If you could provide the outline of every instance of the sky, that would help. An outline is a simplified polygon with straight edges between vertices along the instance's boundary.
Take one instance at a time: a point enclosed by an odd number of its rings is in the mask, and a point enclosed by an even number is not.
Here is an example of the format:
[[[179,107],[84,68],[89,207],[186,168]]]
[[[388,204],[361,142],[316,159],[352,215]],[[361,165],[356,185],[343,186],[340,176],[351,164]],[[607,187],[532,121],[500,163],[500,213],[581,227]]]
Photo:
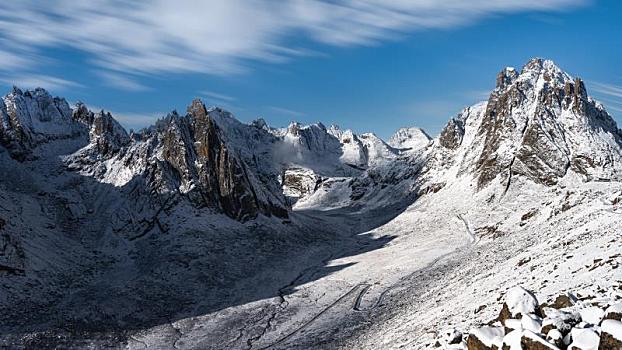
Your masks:
[[[0,2],[0,85],[7,93],[13,84],[23,89],[42,87],[72,103],[83,100],[90,108],[110,111],[126,128],[141,129],[174,109],[183,112],[194,97],[228,110],[245,123],[262,116],[272,127],[287,126],[290,122],[334,124],[360,132],[373,132],[386,139],[399,127],[418,126],[435,135],[460,109],[485,99],[494,87],[496,73],[506,66],[520,67],[533,57],[550,58],[566,71],[585,80],[589,93],[603,103],[618,123],[622,125],[622,47],[621,2],[617,0],[304,0],[120,1],[24,0]]]

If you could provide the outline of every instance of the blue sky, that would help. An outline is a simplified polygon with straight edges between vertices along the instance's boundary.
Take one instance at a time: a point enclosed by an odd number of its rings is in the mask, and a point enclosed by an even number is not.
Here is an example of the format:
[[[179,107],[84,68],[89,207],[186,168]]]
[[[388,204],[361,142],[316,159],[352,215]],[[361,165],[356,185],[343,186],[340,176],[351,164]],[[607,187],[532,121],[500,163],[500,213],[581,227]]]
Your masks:
[[[357,132],[372,131],[385,139],[401,126],[419,126],[434,134],[463,107],[484,99],[493,87],[496,73],[505,66],[519,67],[532,57],[552,58],[563,69],[584,79],[591,95],[602,101],[618,122],[622,123],[622,47],[619,43],[622,32],[622,3],[616,0],[475,0],[471,1],[393,0],[310,0],[148,1],[130,4],[116,0],[96,0],[79,4],[69,0],[33,1],[26,0],[0,3],[0,83],[6,92],[13,84],[26,88],[42,86],[72,102],[81,100],[91,107],[109,109],[128,129],[146,126],[173,109],[183,111],[194,97],[200,97],[209,105],[219,105],[231,111],[244,122],[261,116],[274,126],[286,126],[290,121],[334,123]]]

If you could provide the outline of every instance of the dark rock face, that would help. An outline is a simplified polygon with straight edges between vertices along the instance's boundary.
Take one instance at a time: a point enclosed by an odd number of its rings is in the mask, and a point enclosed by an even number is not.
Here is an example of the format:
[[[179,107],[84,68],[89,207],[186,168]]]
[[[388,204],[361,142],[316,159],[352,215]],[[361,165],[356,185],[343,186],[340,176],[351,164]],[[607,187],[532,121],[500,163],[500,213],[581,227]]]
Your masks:
[[[76,121],[85,125],[89,128],[91,141],[95,146],[97,152],[101,156],[107,157],[112,155],[128,144],[130,139],[127,133],[124,129],[112,116],[109,112],[100,111],[98,114],[88,110],[86,106],[82,103],[78,103],[72,114],[72,118]]]
[[[505,76],[500,83],[498,78],[498,88],[491,93],[484,116],[484,119],[478,131],[478,135],[484,139],[484,147],[481,155],[476,164],[476,169],[479,174],[478,179],[478,184],[481,188],[488,183],[500,173],[510,167],[512,159],[502,158],[497,156],[496,151],[505,140],[510,138],[512,131],[517,128],[517,123],[511,116],[512,110],[520,105],[526,98],[524,94],[517,85],[508,86],[510,82]]]
[[[248,178],[243,164],[229,150],[219,135],[218,128],[212,119],[207,114],[205,107],[201,101],[195,100],[187,110],[191,118],[191,130],[194,141],[194,150],[197,162],[201,165],[196,171],[204,196],[210,196],[212,201],[217,201],[223,212],[232,217],[241,220],[256,216],[260,210],[261,205],[257,200],[254,190]]]
[[[467,348],[469,350],[499,350],[497,346],[493,345],[492,346],[492,347],[487,346],[480,340],[475,336],[472,334],[470,334],[467,339],[467,344],[466,342]]]
[[[605,332],[602,332],[600,337],[600,341],[599,345],[598,350],[617,350],[622,349],[622,342],[611,335]]]
[[[557,296],[553,303],[552,307],[558,309],[569,307],[570,307],[574,304],[568,295],[566,295],[562,294],[562,295]]]
[[[20,242],[16,237],[12,236],[5,232],[3,232],[3,221],[1,218],[0,221],[0,244],[0,277],[3,273],[12,274],[22,274],[24,271],[25,254]]]
[[[524,336],[522,336],[521,341],[521,345],[522,349],[527,350],[549,350],[556,349],[545,342],[543,340],[541,341],[534,340],[528,337]]]
[[[439,137],[439,143],[444,147],[452,150],[457,148],[461,145],[465,130],[464,129],[464,123],[460,120],[453,118],[446,124]]]
[[[196,206],[213,208],[234,219],[243,221],[254,218],[259,214],[284,218],[289,215],[283,204],[272,202],[267,196],[259,197],[257,191],[263,190],[257,188],[251,179],[247,165],[226,142],[222,131],[200,100],[194,100],[188,108],[188,115],[180,116],[174,112],[158,122],[154,128],[144,131],[139,138],[150,145],[147,153],[134,156],[138,149],[130,146],[125,157],[142,158],[147,165],[147,173],[152,174],[149,184],[156,192],[182,193],[190,199]],[[154,154],[161,154],[161,163],[153,163]]]

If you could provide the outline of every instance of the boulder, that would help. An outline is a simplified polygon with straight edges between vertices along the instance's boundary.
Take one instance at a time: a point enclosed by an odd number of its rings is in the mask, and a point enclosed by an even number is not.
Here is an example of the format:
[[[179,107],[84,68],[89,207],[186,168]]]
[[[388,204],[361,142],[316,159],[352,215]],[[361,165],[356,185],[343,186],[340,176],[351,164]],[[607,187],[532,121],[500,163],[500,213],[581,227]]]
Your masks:
[[[568,349],[575,350],[598,350],[600,338],[597,333],[593,330],[589,328],[573,328],[571,332],[572,342],[568,347]]]
[[[604,319],[608,319],[622,321],[622,303],[617,303],[612,305],[606,309]]]
[[[581,319],[580,314],[549,308],[544,310],[546,310],[547,317],[543,320],[542,324],[541,333],[546,334],[550,331],[554,329],[558,330],[564,335],[568,334],[574,326],[580,323]]]
[[[579,310],[580,315],[583,322],[594,325],[599,325],[603,319],[605,315],[605,311],[600,308],[596,306],[591,306],[586,308]]]
[[[521,315],[532,314],[541,317],[543,312],[540,309],[539,304],[535,296],[529,291],[519,286],[516,286],[508,291],[505,297],[505,302],[498,317],[498,321],[505,325],[505,320],[513,318],[520,318]]]
[[[523,350],[559,350],[559,348],[542,338],[537,334],[528,330],[524,330],[522,334],[521,341],[521,346]]]
[[[602,322],[600,339],[598,350],[607,350],[622,349],[622,322],[617,320],[613,320],[609,319]]]
[[[567,295],[564,294],[557,296],[552,306],[554,308],[559,309],[569,307],[573,305],[574,304],[573,300]]]
[[[467,350],[498,350],[502,348],[503,338],[505,333],[503,327],[483,326],[485,327],[477,328],[471,331],[469,336],[467,339]]]
[[[451,328],[442,333],[441,336],[442,339],[445,343],[450,345],[457,344],[461,343],[463,334],[458,330],[454,328]]]

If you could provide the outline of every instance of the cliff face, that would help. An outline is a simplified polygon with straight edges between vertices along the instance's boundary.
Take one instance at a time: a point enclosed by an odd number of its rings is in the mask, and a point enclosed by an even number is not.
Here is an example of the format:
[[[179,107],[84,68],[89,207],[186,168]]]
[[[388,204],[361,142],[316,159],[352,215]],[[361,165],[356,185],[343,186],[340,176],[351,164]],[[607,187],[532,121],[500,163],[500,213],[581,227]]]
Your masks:
[[[195,100],[188,108],[187,114],[183,117],[173,112],[154,126],[130,138],[123,134],[119,135],[105,118],[96,118],[91,134],[91,146],[87,148],[90,159],[100,159],[86,167],[78,167],[81,172],[94,173],[91,168],[105,166],[104,171],[98,172],[101,179],[121,185],[130,179],[115,177],[114,174],[129,173],[134,177],[148,174],[146,184],[154,193],[165,194],[177,193],[187,197],[195,206],[212,208],[223,213],[232,218],[243,221],[253,218],[260,214],[284,218],[288,216],[281,193],[271,193],[256,182],[249,173],[248,165],[242,160],[234,146],[227,143],[221,129],[200,100]],[[73,165],[81,157],[80,152],[70,158]]]

